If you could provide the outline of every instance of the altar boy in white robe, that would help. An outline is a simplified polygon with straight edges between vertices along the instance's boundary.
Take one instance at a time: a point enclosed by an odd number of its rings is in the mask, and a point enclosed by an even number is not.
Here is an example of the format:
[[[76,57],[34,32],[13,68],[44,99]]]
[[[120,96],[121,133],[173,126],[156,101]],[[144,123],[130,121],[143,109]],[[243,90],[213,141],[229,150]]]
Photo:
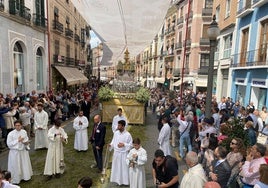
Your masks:
[[[129,171],[128,166],[126,163],[127,155],[132,146],[132,137],[130,133],[126,130],[125,129],[126,122],[124,120],[120,120],[119,122],[118,120],[118,126],[117,131],[114,132],[113,138],[111,143],[110,144],[110,149],[114,149],[113,157],[112,161],[112,165],[110,181],[116,183],[120,186],[121,185],[129,185]]]
[[[49,143],[48,148],[45,165],[44,174],[44,175],[48,175],[48,179],[52,179],[52,175],[56,175],[56,179],[57,178],[62,174],[64,173],[65,163],[64,164],[63,144],[61,143],[67,143],[67,139],[68,137],[66,133],[63,128],[59,127],[61,126],[61,121],[56,119],[55,124],[52,128],[49,129],[48,134]]]
[[[88,149],[88,133],[87,128],[89,123],[87,117],[83,115],[83,111],[80,111],[78,116],[74,119],[73,126],[73,127],[75,130],[75,134],[74,149],[78,151],[87,151]]]
[[[48,128],[48,114],[43,109],[43,104],[39,102],[37,106],[38,110],[34,115],[34,120],[35,138],[35,145],[34,149],[48,148],[48,140],[47,136]]]
[[[26,181],[30,180],[33,173],[30,159],[28,150],[25,149],[28,148],[29,140],[28,136],[26,131],[22,129],[22,122],[18,120],[14,122],[14,124],[15,130],[11,131],[8,135],[7,140],[7,144],[10,150],[9,152],[8,161],[8,171],[10,171],[12,176],[12,183],[15,184],[19,184],[21,180],[25,180]]]
[[[147,161],[147,153],[145,149],[141,146],[139,138],[135,138],[134,140],[133,138],[133,149],[131,149],[127,156],[126,162],[129,167],[129,172],[130,188],[146,188],[145,168],[144,166]]]
[[[161,128],[158,139],[158,144],[160,145],[160,149],[164,152],[165,156],[170,155],[171,155],[170,143],[169,140],[171,132],[171,129],[169,125],[166,117],[165,116],[162,120],[163,127]]]

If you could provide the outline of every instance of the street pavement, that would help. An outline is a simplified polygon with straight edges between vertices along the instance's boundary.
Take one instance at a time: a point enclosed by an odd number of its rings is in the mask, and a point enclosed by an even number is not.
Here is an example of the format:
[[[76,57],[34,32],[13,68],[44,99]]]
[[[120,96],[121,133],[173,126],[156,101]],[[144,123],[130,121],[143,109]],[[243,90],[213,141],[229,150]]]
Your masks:
[[[155,185],[153,184],[152,171],[152,163],[154,158],[154,154],[155,150],[159,148],[159,146],[157,142],[158,135],[159,133],[157,127],[157,122],[156,115],[152,114],[151,110],[148,109],[146,120],[144,128],[145,129],[146,141],[141,141],[144,148],[147,152],[148,160],[145,166],[146,172],[146,188],[155,188]],[[177,158],[178,163],[179,167],[179,174],[180,182],[183,176],[183,175],[187,169],[185,162],[180,158],[179,157],[178,150],[178,146],[172,148],[173,152],[173,156]],[[100,175],[100,179],[102,178],[105,182],[101,185],[101,188],[108,188],[119,187],[115,184],[109,182],[110,167],[111,165],[112,164],[108,165],[108,169],[106,171],[106,176]],[[8,150],[6,150],[0,153],[0,168],[3,169],[7,169],[8,154]],[[66,132],[73,131],[72,126],[72,120],[69,120],[64,122],[64,124]],[[34,143],[32,141],[31,145],[32,145],[30,152],[34,152],[33,147]],[[135,128],[135,126],[142,126],[140,125],[135,125],[131,126],[130,124],[130,129]],[[111,156],[110,158],[109,162],[110,160],[111,162]],[[129,186],[124,186],[127,187]]]

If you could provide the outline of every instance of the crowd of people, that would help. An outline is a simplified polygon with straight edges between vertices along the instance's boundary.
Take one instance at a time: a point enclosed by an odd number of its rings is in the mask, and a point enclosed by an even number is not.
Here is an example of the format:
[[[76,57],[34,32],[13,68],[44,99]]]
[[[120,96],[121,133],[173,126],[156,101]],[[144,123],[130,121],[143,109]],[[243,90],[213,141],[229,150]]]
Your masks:
[[[178,165],[176,157],[171,157],[173,153],[171,147],[176,148],[180,158],[185,161],[189,169],[183,177],[180,186],[181,188],[214,187],[236,187],[240,184],[244,187],[258,187],[268,186],[267,180],[268,155],[267,143],[257,143],[258,134],[268,134],[268,114],[266,106],[259,111],[251,101],[246,107],[240,105],[238,101],[234,102],[230,97],[223,97],[220,102],[213,98],[211,109],[212,117],[206,117],[205,110],[205,104],[206,94],[201,92],[195,93],[190,90],[186,90],[181,97],[179,93],[153,88],[151,92],[151,96],[148,105],[158,120],[157,128],[159,132],[157,140],[159,147],[155,152],[152,164],[152,176],[157,187],[164,187],[177,188],[179,184]],[[50,179],[54,176],[58,179],[65,169],[63,145],[68,142],[68,135],[61,126],[66,119],[73,117],[73,128],[75,132],[74,149],[78,152],[84,152],[88,150],[88,142],[91,143],[96,163],[91,165],[91,168],[96,168],[98,173],[102,172],[105,166],[103,159],[103,153],[105,144],[106,126],[102,122],[100,114],[93,116],[93,128],[89,136],[88,129],[91,110],[98,107],[97,91],[93,89],[80,88],[73,94],[67,91],[62,91],[55,94],[49,92],[45,94],[38,94],[34,91],[26,95],[19,94],[13,98],[10,93],[5,97],[0,93],[0,126],[5,143],[9,150],[8,167],[11,177],[8,181],[14,184],[19,184],[21,180],[29,181],[33,173],[29,153],[31,145],[31,139],[35,139],[34,150],[47,149],[47,155],[43,174]],[[145,170],[144,166],[147,162],[147,151],[142,147],[140,138],[133,138],[127,130],[128,122],[121,108],[118,108],[111,127],[113,134],[112,141],[108,143],[109,149],[113,151],[110,181],[120,185],[125,185],[131,188],[146,188]],[[87,185],[92,186],[92,181],[86,177],[78,182],[81,188],[84,181]],[[236,134],[229,133],[236,130]]]
[[[203,187],[206,182],[214,181],[218,183],[220,187],[224,188],[241,186],[246,187],[268,186],[268,181],[261,177],[268,175],[267,167],[268,161],[267,134],[268,136],[268,114],[265,106],[259,111],[251,101],[247,106],[241,106],[239,101],[234,102],[230,97],[223,97],[218,103],[214,96],[211,108],[212,117],[206,117],[205,108],[206,93],[199,92],[195,93],[190,90],[185,90],[182,97],[177,92],[165,92],[159,89],[151,89],[151,97],[148,105],[156,115],[158,119],[158,127],[159,133],[158,142],[165,155],[170,155],[170,147],[178,148],[178,153],[180,158],[186,161],[189,169],[183,178],[180,186],[181,188],[198,187]],[[259,134],[266,135],[263,143],[258,143],[258,138]],[[167,138],[171,137],[171,145]]]

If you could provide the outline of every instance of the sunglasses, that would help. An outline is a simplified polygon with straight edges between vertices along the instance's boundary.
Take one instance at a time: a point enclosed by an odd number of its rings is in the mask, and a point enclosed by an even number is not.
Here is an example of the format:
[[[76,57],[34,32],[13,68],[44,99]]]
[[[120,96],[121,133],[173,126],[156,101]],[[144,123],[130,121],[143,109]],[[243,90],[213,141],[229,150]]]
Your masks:
[[[232,145],[237,145],[237,143],[231,142]]]

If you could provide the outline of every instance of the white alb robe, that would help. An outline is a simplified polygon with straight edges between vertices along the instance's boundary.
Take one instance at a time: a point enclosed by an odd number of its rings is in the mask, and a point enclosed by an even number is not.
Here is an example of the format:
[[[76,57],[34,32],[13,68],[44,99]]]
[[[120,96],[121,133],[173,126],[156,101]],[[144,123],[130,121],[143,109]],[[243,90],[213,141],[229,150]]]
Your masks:
[[[111,145],[111,149],[114,149],[113,157],[112,161],[112,165],[110,181],[113,182],[117,183],[119,185],[129,185],[129,171],[127,163],[126,165],[126,160],[128,152],[131,149],[132,145],[132,138],[131,134],[127,131],[125,130],[122,132],[119,131],[119,130],[114,133],[112,141],[110,144]],[[124,143],[124,147],[120,148],[118,146],[119,143]]]
[[[75,118],[73,123],[73,127],[75,130],[75,134],[74,149],[80,151],[84,151],[88,150],[88,133],[87,129],[88,125],[88,121],[86,117],[84,116],[81,117],[79,116]],[[79,124],[79,120],[82,124],[80,126]]]
[[[127,118],[125,116],[121,115],[122,116],[117,115],[113,117],[112,125],[112,129],[113,133],[117,130],[118,125],[118,121],[123,120],[126,122],[125,129],[125,131],[128,125]]]
[[[145,172],[145,168],[144,166],[147,161],[147,153],[145,149],[141,147],[137,150],[135,148],[131,149],[127,156],[126,162],[128,166],[132,160],[133,162],[133,154],[137,154],[137,158],[136,158],[134,167],[130,167],[129,165],[129,172],[130,188],[146,188],[146,181]]]
[[[23,142],[27,142],[29,139],[25,130],[22,130],[18,131],[15,129],[8,134],[7,140],[7,144],[10,150],[9,152],[8,161],[8,169],[11,173],[12,183],[17,184],[19,184],[21,180],[25,180],[26,181],[30,180],[33,174],[29,153],[26,149],[24,144],[22,142],[18,142],[19,137],[20,137],[24,138]]]
[[[160,134],[159,132],[158,142],[160,146],[160,149],[164,152],[165,156],[167,155],[171,155],[171,152],[169,140],[171,132],[171,129],[168,123],[165,123],[161,129]]]
[[[2,181],[2,188],[20,188],[20,186],[11,184],[9,181],[3,180]]]
[[[44,174],[45,175],[50,175],[62,173],[64,172],[64,169],[60,168],[60,165],[61,161],[64,161],[63,146],[61,138],[65,139],[67,143],[67,139],[68,137],[67,135],[63,128],[59,127],[60,128],[56,128],[54,125],[53,127],[49,129],[48,134],[49,143],[48,148],[45,165]],[[59,134],[61,135],[56,135]]]
[[[35,145],[34,149],[44,148],[48,148],[48,140],[47,136],[48,128],[48,114],[43,109],[41,112],[37,111],[34,115],[34,120],[35,138]],[[40,128],[42,129],[37,129]]]

